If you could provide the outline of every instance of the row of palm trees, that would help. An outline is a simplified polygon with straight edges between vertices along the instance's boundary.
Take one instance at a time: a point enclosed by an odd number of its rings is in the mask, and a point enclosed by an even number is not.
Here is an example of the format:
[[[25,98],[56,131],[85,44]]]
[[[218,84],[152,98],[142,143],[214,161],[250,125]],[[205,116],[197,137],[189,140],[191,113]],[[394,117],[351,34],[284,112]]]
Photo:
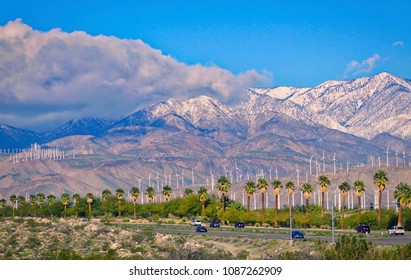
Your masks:
[[[261,193],[261,213],[262,219],[264,222],[265,208],[265,193],[269,186],[267,182],[264,178],[257,179],[257,184],[252,181],[248,181],[243,188],[247,196],[247,211],[250,212],[250,202],[251,198],[258,189]],[[409,185],[401,182],[396,187],[394,193],[394,197],[399,203],[399,217],[398,224],[401,225],[402,208],[407,204],[411,205],[411,189]],[[386,172],[382,170],[378,170],[373,177],[374,183],[379,191],[378,216],[378,224],[380,225],[381,221],[381,217],[382,193],[385,189],[389,181]],[[324,196],[331,184],[331,180],[326,175],[322,175],[317,178],[321,195],[321,217],[324,218]],[[342,220],[341,227],[344,228],[344,209],[345,201],[352,186],[347,182],[343,182],[338,187],[342,194],[342,208],[341,212]],[[275,220],[275,226],[277,226],[278,200],[281,188],[283,188],[281,181],[276,180],[271,183],[275,197],[275,206],[274,210]],[[359,179],[354,182],[355,193],[358,200],[358,214],[360,214],[361,206],[361,198],[365,190],[365,183]],[[309,200],[313,191],[313,186],[307,182],[302,184],[301,189],[302,192],[306,201],[306,216],[308,216],[309,210]],[[227,193],[231,185],[226,177],[222,176],[218,181],[218,185],[217,186],[222,196],[223,210],[224,208],[224,197]],[[291,181],[285,184],[289,198],[296,189],[296,185]],[[290,198],[289,200],[289,208],[290,206]]]
[[[265,216],[265,194],[269,186],[266,179],[260,178],[257,182],[251,181],[246,182],[244,189],[247,199],[247,212],[250,212],[250,201],[252,197],[258,189],[261,194],[261,215],[263,223]],[[405,183],[401,183],[395,187],[394,196],[399,202],[399,225],[401,222],[402,208],[407,204],[411,204],[411,195],[410,186]],[[42,192],[36,195],[30,195],[29,199],[29,203],[32,207],[37,203],[41,209],[47,200],[47,205],[51,206],[56,203],[56,198],[52,193],[46,197]],[[381,202],[382,193],[385,189],[386,185],[389,181],[385,171],[379,170],[374,174],[374,182],[379,192],[379,206]],[[221,195],[222,210],[225,211],[225,198],[232,185],[226,176],[221,176],[218,180],[217,187]],[[321,217],[324,218],[324,196],[332,182],[327,176],[323,175],[318,177],[318,182],[321,193]],[[275,198],[274,216],[275,225],[277,228],[278,202],[278,198],[283,187],[282,182],[277,179],[271,183]],[[344,227],[344,204],[349,192],[352,188],[348,182],[343,182],[338,187],[342,193],[342,221],[341,226]],[[305,199],[306,216],[308,216],[309,206],[309,200],[313,191],[313,186],[307,182],[300,187]],[[358,213],[360,214],[361,197],[365,191],[365,184],[360,180],[354,181],[355,193],[358,199]],[[209,197],[208,190],[202,186],[197,193],[202,205],[202,216],[204,216],[205,204]],[[141,193],[137,187],[130,188],[130,195],[134,205],[134,211],[133,215],[136,219],[136,203]],[[125,192],[122,188],[118,188],[115,194],[118,200],[118,216],[121,217],[121,204],[124,198]],[[11,195],[10,200],[12,206],[26,204],[26,198],[22,196]],[[149,186],[144,193],[149,202],[153,202],[156,192],[154,188]],[[65,212],[71,200],[69,193],[63,193],[60,200],[64,207]],[[165,201],[169,200],[173,191],[170,185],[163,186],[163,194]],[[94,195],[88,192],[85,197],[88,204],[88,211],[91,216]],[[290,181],[285,184],[289,198],[295,191],[297,186]],[[113,195],[110,189],[106,189],[102,191],[102,199],[103,203],[108,201]],[[75,206],[80,202],[80,195],[76,193],[71,197]],[[0,199],[0,208],[6,207],[6,203],[5,199]],[[192,194],[193,190],[187,188],[184,192],[184,196]],[[378,222],[380,225],[381,217],[381,207],[378,207]],[[13,207],[13,218],[15,208]]]

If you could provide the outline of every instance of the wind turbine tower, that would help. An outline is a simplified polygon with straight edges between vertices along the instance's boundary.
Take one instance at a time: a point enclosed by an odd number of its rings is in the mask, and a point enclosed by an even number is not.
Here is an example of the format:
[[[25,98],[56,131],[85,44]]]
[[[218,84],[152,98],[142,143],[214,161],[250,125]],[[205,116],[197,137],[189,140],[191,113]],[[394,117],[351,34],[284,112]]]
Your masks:
[[[388,155],[389,151],[389,147],[387,147],[386,154],[386,164],[387,168],[389,165],[389,159]]]
[[[400,166],[399,165],[398,156],[398,152],[396,148],[395,159],[396,157],[396,167]]]
[[[322,159],[323,163],[323,172],[325,172],[325,154],[323,149],[323,155]]]
[[[192,177],[192,186],[194,186],[194,171],[192,167],[192,173],[191,171]]]
[[[333,161],[334,173],[335,175],[336,173],[336,153],[334,153]]]

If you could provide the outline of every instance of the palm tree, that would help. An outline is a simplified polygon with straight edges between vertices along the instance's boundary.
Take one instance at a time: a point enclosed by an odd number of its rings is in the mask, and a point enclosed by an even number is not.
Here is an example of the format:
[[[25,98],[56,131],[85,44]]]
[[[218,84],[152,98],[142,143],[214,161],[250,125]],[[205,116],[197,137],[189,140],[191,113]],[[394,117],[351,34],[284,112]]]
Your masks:
[[[251,197],[256,191],[256,187],[254,181],[250,180],[246,183],[246,184],[244,188],[245,192],[247,196],[247,212],[251,211],[250,210],[250,203]]]
[[[324,196],[327,189],[331,184],[331,183],[330,179],[326,176],[322,175],[323,176],[318,177],[319,185],[320,185],[321,197],[321,218],[325,217],[324,216]]]
[[[61,199],[60,199],[62,204],[64,205],[64,219],[66,218],[66,214],[67,206],[70,202],[70,195],[67,193],[62,193],[61,195]]]
[[[205,204],[205,203],[208,198],[208,192],[206,188],[202,187],[201,187],[198,192],[199,198],[200,202],[201,200],[202,208],[202,215],[204,218]]]
[[[313,190],[312,185],[307,182],[303,184],[301,189],[304,194],[304,196],[306,200],[306,216],[308,216],[309,208],[309,200],[311,196],[311,194]]]
[[[354,183],[354,184],[356,191],[355,193],[357,197],[358,201],[358,215],[360,215],[361,205],[361,198],[364,191],[365,193],[365,186],[364,182],[360,180],[356,180]]]
[[[291,205],[291,199],[290,199],[292,194],[294,193],[295,189],[296,188],[294,183],[290,181],[286,184],[286,187],[288,195],[288,205],[290,209]]]
[[[44,193],[38,193],[37,196],[37,202],[41,209],[43,206],[44,202],[46,198]]]
[[[348,182],[344,182],[338,186],[342,193],[342,216],[341,225],[341,229],[344,229],[344,216],[345,200],[348,195],[348,193],[351,188],[351,187]]]
[[[91,217],[92,208],[91,205],[93,201],[94,197],[95,196],[91,193],[87,193],[86,196],[86,200],[88,204],[88,207],[89,217]]]
[[[218,188],[221,194],[222,198],[222,208],[224,212],[225,210],[225,195],[229,192],[227,191],[231,188],[231,184],[227,177],[223,176],[221,176],[218,180],[217,184],[217,188]]]
[[[32,209],[32,214],[34,214],[33,211],[34,213],[33,209],[34,210],[36,202],[37,202],[37,198],[36,195],[32,194],[29,197],[29,203]]]
[[[78,193],[74,193],[72,199],[73,197],[73,201],[76,208],[76,220],[78,216],[77,205],[79,204],[81,197]]]
[[[188,188],[187,188],[184,190],[183,197],[186,198],[190,195],[194,193],[194,191],[192,189]]]
[[[257,182],[257,187],[260,191],[262,195],[262,206],[261,210],[262,218],[262,222],[264,222],[265,208],[265,193],[268,188],[268,184],[266,180],[263,178],[259,178]]]
[[[121,216],[121,202],[123,199],[125,191],[123,189],[119,188],[116,191],[116,193],[118,201],[118,214],[120,218]]]
[[[56,197],[52,194],[49,194],[47,197],[47,206],[50,207],[54,205],[56,201]],[[50,216],[52,219],[52,212],[50,209]]]
[[[12,212],[13,210],[12,214],[13,218],[15,217],[15,209],[17,200],[17,196],[13,194],[14,195],[9,196],[11,197],[9,198],[12,205]]]
[[[378,213],[378,225],[380,225],[381,219],[381,215],[382,195],[382,190],[383,192],[385,188],[387,183],[389,182],[386,172],[382,170],[378,170],[375,174],[373,178],[374,179],[374,183],[376,186],[379,192],[379,196]]]
[[[22,206],[26,204],[26,200],[24,196],[18,196],[17,198],[17,202],[18,206]]]
[[[3,217],[4,217],[6,205],[7,203],[5,199],[3,198],[1,198],[0,201],[0,208],[4,209],[3,210]]]
[[[272,185],[274,189],[275,201],[275,227],[279,226],[278,225],[277,219],[278,213],[278,197],[280,193],[282,186],[283,188],[281,181],[277,180],[276,180],[272,182]]]
[[[171,187],[172,186],[166,185],[163,188],[163,193],[162,191],[165,201],[168,201],[170,198],[173,191]]]
[[[107,189],[104,189],[102,192],[102,196],[103,202],[108,202],[109,198],[113,195],[112,194],[111,190]]]
[[[147,196],[149,202],[153,202],[155,195],[155,189],[153,187],[149,186],[148,186],[144,194]]]
[[[397,225],[401,227],[402,219],[402,210],[403,208],[406,204],[411,202],[411,189],[409,185],[405,183],[401,182],[395,187],[394,193],[394,197],[399,203],[399,212]]]
[[[133,215],[134,219],[136,219],[136,202],[140,194],[140,190],[136,187],[132,187],[130,190],[130,193],[134,204]]]

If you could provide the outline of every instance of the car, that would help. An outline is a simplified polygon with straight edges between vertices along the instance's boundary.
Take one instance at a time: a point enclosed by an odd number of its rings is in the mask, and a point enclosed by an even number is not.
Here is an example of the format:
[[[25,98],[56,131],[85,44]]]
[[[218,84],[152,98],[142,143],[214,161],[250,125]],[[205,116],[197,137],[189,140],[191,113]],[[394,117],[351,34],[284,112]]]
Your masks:
[[[358,225],[357,229],[357,233],[362,233],[369,234],[371,230],[370,231],[370,226],[366,225]]]
[[[242,222],[236,222],[234,226],[236,228],[244,228],[244,223]]]
[[[193,226],[201,226],[201,222],[202,221],[198,220],[195,219],[191,221],[190,225]]]
[[[213,228],[220,228],[220,222],[218,221],[213,221],[210,223],[210,227]]]
[[[292,238],[298,239],[302,238],[303,240],[304,236],[304,235],[301,231],[293,230],[291,233]]]
[[[396,235],[401,234],[399,235],[404,235],[405,231],[403,226],[392,226],[388,231],[389,234],[392,235]]]
[[[199,226],[196,228],[196,232],[207,232],[207,228],[203,226]]]

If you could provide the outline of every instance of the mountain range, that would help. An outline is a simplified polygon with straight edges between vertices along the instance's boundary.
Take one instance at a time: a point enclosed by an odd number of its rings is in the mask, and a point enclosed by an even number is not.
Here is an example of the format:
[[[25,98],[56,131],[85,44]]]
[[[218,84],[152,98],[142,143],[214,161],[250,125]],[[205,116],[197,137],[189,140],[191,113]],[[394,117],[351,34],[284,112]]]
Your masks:
[[[96,155],[100,164],[129,161],[130,163],[143,162],[145,166],[141,172],[165,172],[168,167],[192,169],[200,173],[222,172],[223,168],[247,170],[251,173],[276,167],[283,174],[292,174],[300,166],[307,168],[309,160],[327,161],[329,171],[335,157],[339,167],[350,165],[361,165],[385,159],[387,148],[391,158],[397,153],[396,160],[408,158],[411,145],[411,81],[383,72],[375,76],[343,81],[328,81],[312,88],[279,87],[271,88],[250,88],[246,90],[246,97],[241,104],[228,105],[205,95],[186,100],[169,99],[138,111],[118,121],[108,121],[95,118],[73,119],[50,132],[41,134],[5,125],[0,125],[0,149],[23,149],[36,142],[45,147],[59,148],[68,152],[75,150],[78,155]]]

